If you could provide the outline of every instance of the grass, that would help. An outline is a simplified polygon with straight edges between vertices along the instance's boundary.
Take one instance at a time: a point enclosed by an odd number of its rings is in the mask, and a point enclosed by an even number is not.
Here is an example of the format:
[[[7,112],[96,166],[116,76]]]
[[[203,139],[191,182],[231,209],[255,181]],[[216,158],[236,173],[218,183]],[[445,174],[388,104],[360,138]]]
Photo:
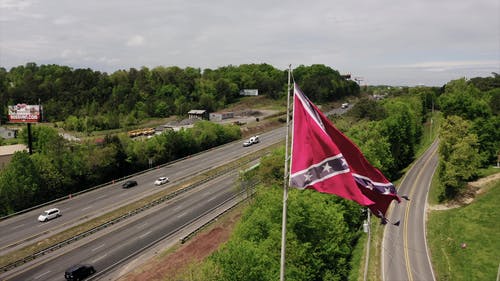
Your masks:
[[[500,212],[497,205],[500,200],[500,181],[484,186],[485,192],[477,196],[473,203],[459,208],[440,211],[434,211],[429,214],[428,225],[428,240],[433,264],[437,280],[496,280],[499,263],[498,252],[500,248]]]
[[[240,97],[238,101],[232,104],[228,104],[224,110],[227,111],[235,111],[245,109],[243,110],[250,109],[261,109],[276,110],[280,111],[282,110],[286,110],[286,99],[272,99],[265,96],[246,96],[244,97]]]
[[[355,246],[353,251],[351,261],[350,259],[351,271],[350,269],[348,280],[351,281],[363,280],[364,271],[364,267],[360,267],[359,265],[364,265],[365,263],[365,249],[368,236],[365,232],[360,238]]]

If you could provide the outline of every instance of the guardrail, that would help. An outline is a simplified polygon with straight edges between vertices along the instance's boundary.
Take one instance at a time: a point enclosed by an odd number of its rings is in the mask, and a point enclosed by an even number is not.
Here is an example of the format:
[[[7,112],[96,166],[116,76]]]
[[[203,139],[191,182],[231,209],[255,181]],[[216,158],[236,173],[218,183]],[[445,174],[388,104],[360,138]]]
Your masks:
[[[226,209],[222,212],[213,218],[203,224],[191,232],[187,235],[180,239],[181,244],[183,244],[206,227],[211,224],[215,221],[220,217],[233,209],[240,203],[249,199],[248,195],[244,200],[241,201],[227,209]],[[239,196],[240,195],[244,193],[247,193],[248,188],[247,186],[247,190],[240,191],[237,195]],[[253,187],[259,183],[261,181],[256,181],[249,187]],[[250,198],[254,195],[255,191],[251,188]]]
[[[225,200],[225,201],[217,205],[194,218],[182,225],[142,248],[138,250],[126,257],[91,276],[86,280],[97,280],[104,275],[112,270],[119,265],[132,258],[136,256],[140,253],[152,247],[161,241],[175,234],[180,231],[187,226],[198,220],[204,216],[212,212],[223,205],[244,193],[248,190],[243,190],[238,193]],[[243,200],[239,202],[227,209],[222,212],[190,233],[182,239],[181,238],[181,243],[184,243],[188,239],[205,227],[216,220],[221,216],[236,207],[240,203],[248,199],[248,197]],[[253,195],[254,191],[250,194]]]
[[[90,235],[124,220],[141,212],[166,201],[195,188],[213,179],[230,172],[238,168],[259,158],[261,156],[256,156],[237,164],[236,166],[230,167],[184,188],[180,189],[154,200],[143,206],[135,209],[125,214],[110,221],[104,223],[91,229],[41,250],[4,266],[0,267],[0,272],[5,272],[31,261],[39,257],[47,254]]]

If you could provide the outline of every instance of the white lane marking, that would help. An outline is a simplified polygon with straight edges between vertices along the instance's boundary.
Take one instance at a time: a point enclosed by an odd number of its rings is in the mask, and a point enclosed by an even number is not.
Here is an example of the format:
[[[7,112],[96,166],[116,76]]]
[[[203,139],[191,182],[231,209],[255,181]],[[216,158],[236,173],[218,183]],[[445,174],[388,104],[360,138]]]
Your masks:
[[[207,199],[205,200],[207,201],[211,201],[217,198],[216,196],[213,196]]]
[[[45,275],[50,273],[51,271],[50,270],[48,271],[43,273],[35,277],[35,279],[39,279]]]
[[[105,246],[105,244],[102,244],[96,247],[91,250],[92,252],[97,250]]]
[[[135,227],[138,229],[141,229],[145,227],[147,224],[148,223],[143,223]]]
[[[147,232],[139,236],[140,239],[141,237],[141,239],[150,234],[152,232],[150,231]]]
[[[90,205],[82,209],[80,210],[83,211],[84,211],[89,209],[93,207],[94,206]]]
[[[39,222],[40,224],[36,227],[41,227],[45,226],[51,222],[51,220],[43,222]]]
[[[108,254],[104,254],[104,255],[99,257],[99,258],[93,260],[92,263],[95,263],[100,260],[106,257],[107,255]]]
[[[11,230],[19,228],[25,225],[26,224],[19,224],[21,225],[17,225],[11,228]]]
[[[95,200],[100,199],[106,197],[106,195],[102,195],[100,196],[95,198]]]
[[[177,214],[177,218],[180,218],[186,215],[187,213],[188,212],[184,212],[180,213],[178,216]]]
[[[174,211],[176,211],[182,208],[184,206],[180,205],[176,207],[175,206]]]

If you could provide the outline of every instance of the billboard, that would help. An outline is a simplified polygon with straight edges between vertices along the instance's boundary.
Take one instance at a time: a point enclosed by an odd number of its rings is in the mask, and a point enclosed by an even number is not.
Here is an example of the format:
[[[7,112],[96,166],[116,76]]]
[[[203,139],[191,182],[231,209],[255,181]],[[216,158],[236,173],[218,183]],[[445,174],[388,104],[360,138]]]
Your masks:
[[[240,95],[251,96],[258,96],[258,89],[242,89],[244,90],[240,90]]]
[[[18,105],[8,106],[8,118],[10,122],[17,123],[36,123],[40,121],[41,117],[41,112],[42,106],[38,105],[16,104]]]

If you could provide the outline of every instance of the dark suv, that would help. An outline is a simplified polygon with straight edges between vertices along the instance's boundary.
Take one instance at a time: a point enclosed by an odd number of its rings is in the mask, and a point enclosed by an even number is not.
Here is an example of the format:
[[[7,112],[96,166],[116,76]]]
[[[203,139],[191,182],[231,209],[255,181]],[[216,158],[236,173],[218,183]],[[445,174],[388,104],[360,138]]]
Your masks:
[[[65,278],[66,280],[77,281],[82,280],[96,272],[93,266],[92,265],[84,264],[78,264],[68,268],[65,272]]]
[[[137,181],[133,180],[129,180],[127,181],[122,184],[122,188],[129,188],[137,185]]]

